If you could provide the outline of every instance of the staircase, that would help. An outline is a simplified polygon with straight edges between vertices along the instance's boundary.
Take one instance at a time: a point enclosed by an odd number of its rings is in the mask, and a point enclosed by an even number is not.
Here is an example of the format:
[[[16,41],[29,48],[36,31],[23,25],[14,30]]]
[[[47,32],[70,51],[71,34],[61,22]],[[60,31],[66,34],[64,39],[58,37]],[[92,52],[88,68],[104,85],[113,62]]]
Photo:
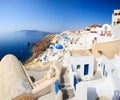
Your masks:
[[[70,81],[68,75],[68,69],[64,67],[62,69],[61,80],[60,84],[60,88],[63,94],[63,100],[74,100],[74,92],[72,87],[70,83]]]

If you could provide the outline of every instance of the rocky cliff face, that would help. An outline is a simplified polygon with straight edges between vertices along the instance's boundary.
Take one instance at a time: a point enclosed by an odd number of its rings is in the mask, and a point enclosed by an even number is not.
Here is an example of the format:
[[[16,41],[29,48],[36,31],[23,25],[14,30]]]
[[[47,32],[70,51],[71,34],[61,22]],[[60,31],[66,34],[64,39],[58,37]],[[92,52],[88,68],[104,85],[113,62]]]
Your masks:
[[[55,35],[56,34],[50,34],[48,35],[43,39],[33,45],[32,49],[32,53],[33,53],[32,57],[28,59],[25,63],[31,62],[32,61],[39,56],[39,55],[44,53],[44,51],[46,51],[51,43],[51,42],[53,39]]]

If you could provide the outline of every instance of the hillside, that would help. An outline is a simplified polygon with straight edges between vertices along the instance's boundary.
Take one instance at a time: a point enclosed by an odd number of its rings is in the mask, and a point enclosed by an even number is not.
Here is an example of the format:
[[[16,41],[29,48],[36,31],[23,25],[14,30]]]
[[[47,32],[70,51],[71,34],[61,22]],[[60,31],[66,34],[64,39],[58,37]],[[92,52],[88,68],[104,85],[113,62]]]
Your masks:
[[[32,57],[29,58],[25,63],[31,62],[32,61],[39,56],[39,55],[44,53],[44,51],[46,51],[49,46],[51,43],[51,42],[53,39],[55,35],[56,34],[50,34],[48,35],[44,38],[38,42],[33,45],[32,50],[31,50],[33,54],[32,53]]]

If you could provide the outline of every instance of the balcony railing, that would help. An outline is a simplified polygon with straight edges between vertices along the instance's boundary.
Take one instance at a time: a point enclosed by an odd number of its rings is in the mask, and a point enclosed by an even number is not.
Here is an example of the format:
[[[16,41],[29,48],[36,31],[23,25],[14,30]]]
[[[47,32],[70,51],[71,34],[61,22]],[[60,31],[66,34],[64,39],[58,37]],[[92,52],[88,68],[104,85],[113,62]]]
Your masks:
[[[107,34],[107,36],[111,37],[113,35],[111,34]]]
[[[100,34],[100,36],[105,36],[105,34]]]
[[[113,35],[111,34],[100,34],[100,36],[106,36],[111,37]]]

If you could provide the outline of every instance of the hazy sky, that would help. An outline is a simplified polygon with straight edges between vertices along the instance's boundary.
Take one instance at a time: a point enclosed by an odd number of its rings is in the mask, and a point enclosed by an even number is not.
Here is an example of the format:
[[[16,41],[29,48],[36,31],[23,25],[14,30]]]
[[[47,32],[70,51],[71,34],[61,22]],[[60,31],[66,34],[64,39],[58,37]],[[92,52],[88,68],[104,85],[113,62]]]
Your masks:
[[[110,24],[111,22],[111,17],[114,10],[115,9],[120,9],[120,0],[0,0],[0,32],[8,32],[27,29],[32,29],[46,31],[53,32],[57,32],[65,30],[71,30],[80,29],[91,24],[102,24],[106,23]]]

